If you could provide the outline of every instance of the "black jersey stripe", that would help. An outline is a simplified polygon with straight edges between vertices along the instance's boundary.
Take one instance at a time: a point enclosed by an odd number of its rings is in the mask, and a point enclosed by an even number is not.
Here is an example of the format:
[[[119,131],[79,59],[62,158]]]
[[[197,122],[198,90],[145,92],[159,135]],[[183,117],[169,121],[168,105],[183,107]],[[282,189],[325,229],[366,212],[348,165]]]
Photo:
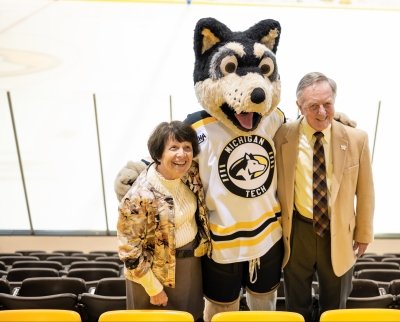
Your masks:
[[[210,116],[206,111],[202,110],[203,111],[198,111],[191,114],[188,114],[184,122],[188,124],[193,124],[203,119],[210,117]]]
[[[269,218],[260,225],[257,229],[249,231],[247,230],[238,231],[234,233],[227,235],[217,235],[212,232],[213,231],[210,232],[211,236],[211,239],[216,242],[223,241],[228,241],[233,240],[237,238],[249,238],[254,237],[261,233],[264,229],[272,223],[278,221],[278,218],[282,216],[280,212],[276,213],[274,217]]]

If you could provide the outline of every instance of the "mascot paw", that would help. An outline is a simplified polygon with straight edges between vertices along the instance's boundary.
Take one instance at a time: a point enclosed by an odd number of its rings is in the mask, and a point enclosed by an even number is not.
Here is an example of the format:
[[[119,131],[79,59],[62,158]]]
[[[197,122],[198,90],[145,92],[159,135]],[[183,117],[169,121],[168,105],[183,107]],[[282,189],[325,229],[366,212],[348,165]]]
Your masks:
[[[353,120],[352,120],[345,114],[341,112],[335,112],[334,118],[335,120],[340,122],[345,125],[355,128],[357,126],[357,122]]]
[[[115,180],[114,185],[114,189],[116,193],[118,199],[120,202],[128,191],[139,175],[146,167],[145,163],[139,162],[135,162],[129,161],[125,167],[120,170]]]

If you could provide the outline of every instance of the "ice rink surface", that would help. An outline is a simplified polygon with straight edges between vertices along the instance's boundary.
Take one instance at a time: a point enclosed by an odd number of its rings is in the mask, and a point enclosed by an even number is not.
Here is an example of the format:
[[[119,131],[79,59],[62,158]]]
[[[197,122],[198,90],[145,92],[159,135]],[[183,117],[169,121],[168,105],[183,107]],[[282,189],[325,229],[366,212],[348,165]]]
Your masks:
[[[397,211],[397,185],[400,181],[397,123],[399,112],[400,47],[398,43],[400,24],[400,1],[193,1],[189,4],[183,1],[98,1],[0,0],[0,229],[29,229],[30,224],[39,229],[74,230],[78,221],[82,224],[82,230],[104,231],[107,223],[110,230],[115,230],[117,202],[113,189],[113,181],[120,168],[129,160],[138,160],[147,154],[145,141],[155,125],[164,120],[185,118],[187,114],[200,109],[193,90],[193,30],[198,19],[210,16],[216,18],[233,30],[244,30],[263,19],[272,18],[281,22],[282,32],[277,57],[282,83],[282,96],[280,107],[289,118],[296,118],[295,89],[300,78],[307,72],[320,70],[338,82],[336,110],[344,112],[358,122],[358,127],[368,132],[373,160],[376,195],[376,233],[398,233],[399,229],[393,224]],[[24,191],[19,164],[18,151],[26,183]],[[28,221],[28,210],[33,222]],[[25,190],[28,197],[28,208],[25,197]],[[102,162],[99,161],[99,145]],[[94,97],[97,105],[94,110]]]

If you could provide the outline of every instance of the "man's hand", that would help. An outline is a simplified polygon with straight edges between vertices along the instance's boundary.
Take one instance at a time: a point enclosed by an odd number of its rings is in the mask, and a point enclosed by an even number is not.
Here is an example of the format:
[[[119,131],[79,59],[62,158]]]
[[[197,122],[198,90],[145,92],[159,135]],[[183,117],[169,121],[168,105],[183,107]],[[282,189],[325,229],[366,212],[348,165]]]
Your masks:
[[[356,253],[357,257],[361,257],[366,251],[369,244],[367,243],[360,243],[355,241],[353,245],[353,250],[358,252]]]

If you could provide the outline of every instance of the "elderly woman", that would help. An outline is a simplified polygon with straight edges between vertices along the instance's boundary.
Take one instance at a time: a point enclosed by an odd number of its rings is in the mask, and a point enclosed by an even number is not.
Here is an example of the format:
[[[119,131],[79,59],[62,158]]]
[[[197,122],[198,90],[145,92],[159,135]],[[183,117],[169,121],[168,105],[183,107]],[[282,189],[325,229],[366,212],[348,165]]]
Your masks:
[[[204,305],[202,287],[201,257],[210,251],[210,240],[203,188],[198,175],[197,163],[192,160],[199,153],[199,149],[196,132],[188,125],[179,121],[163,122],[156,127],[148,141],[148,148],[153,162],[140,175],[120,203],[118,225],[119,255],[125,266],[125,276],[127,280],[127,309],[153,309],[160,308],[186,311],[192,314],[195,320],[202,319]]]

